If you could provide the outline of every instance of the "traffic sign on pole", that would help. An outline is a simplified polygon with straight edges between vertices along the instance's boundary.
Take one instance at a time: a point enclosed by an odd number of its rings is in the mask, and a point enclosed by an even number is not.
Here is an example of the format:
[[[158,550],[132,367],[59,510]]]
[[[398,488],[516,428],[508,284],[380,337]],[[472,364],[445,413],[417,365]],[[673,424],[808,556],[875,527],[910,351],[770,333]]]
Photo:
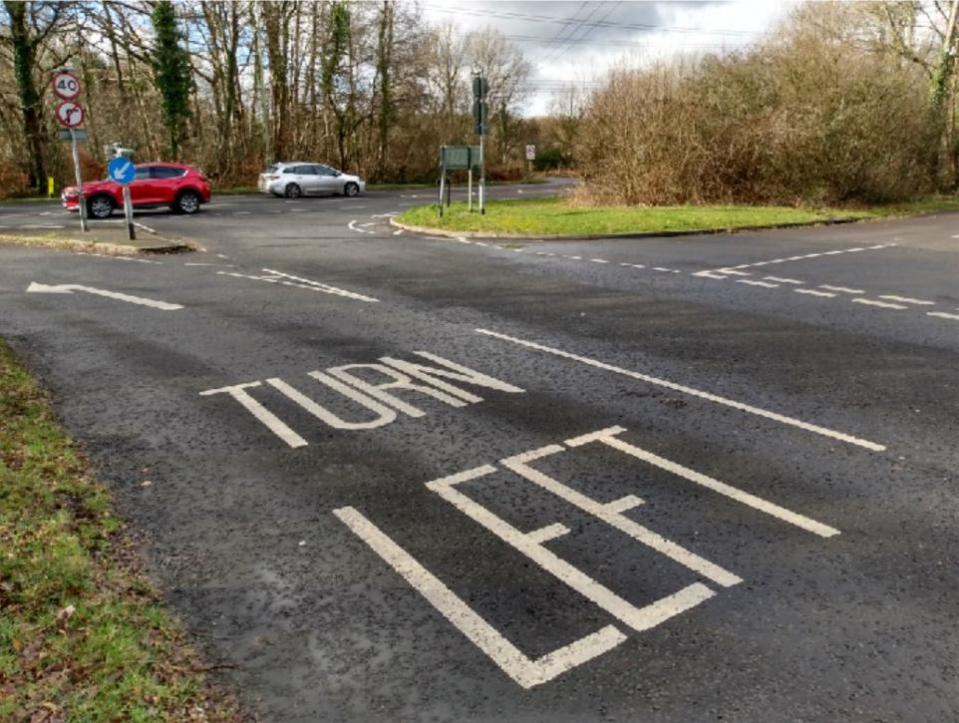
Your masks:
[[[112,159],[107,166],[108,179],[122,185],[126,185],[132,182],[135,176],[135,164],[129,159],[122,156]]]
[[[64,101],[59,104],[56,109],[56,115],[60,123],[69,128],[76,128],[82,125],[85,117],[83,109],[80,105],[72,101]]]
[[[79,81],[70,71],[59,71],[54,74],[51,82],[54,93],[63,100],[67,101],[74,100],[81,93],[81,86]]]

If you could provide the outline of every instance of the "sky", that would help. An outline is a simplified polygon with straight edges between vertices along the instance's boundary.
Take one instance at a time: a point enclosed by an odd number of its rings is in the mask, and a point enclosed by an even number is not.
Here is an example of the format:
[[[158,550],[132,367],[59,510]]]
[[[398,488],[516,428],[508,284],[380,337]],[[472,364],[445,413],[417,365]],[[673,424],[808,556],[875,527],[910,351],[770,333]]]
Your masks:
[[[769,30],[795,6],[797,0],[743,0],[680,2],[641,2],[632,0],[420,0],[420,6],[429,22],[437,24],[450,23],[465,32],[490,27],[497,29],[520,48],[533,67],[528,89],[531,94],[522,114],[532,116],[548,112],[557,91],[572,82],[588,87],[602,79],[610,68],[619,64],[639,65],[685,52],[719,52],[736,49],[756,40]]]

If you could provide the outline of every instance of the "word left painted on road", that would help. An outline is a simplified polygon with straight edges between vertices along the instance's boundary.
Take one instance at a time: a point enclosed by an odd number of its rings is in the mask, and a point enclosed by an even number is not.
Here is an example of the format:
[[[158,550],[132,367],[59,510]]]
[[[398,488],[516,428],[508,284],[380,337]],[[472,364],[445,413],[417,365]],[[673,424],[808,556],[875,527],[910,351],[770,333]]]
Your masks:
[[[482,397],[452,384],[448,380],[475,387],[482,387],[511,394],[524,393],[523,389],[425,351],[415,351],[414,354],[439,366],[429,366],[422,363],[386,357],[378,358],[379,363],[353,364],[309,372],[308,376],[358,406],[362,412],[358,419],[346,419],[280,378],[268,378],[266,384],[286,399],[293,402],[332,428],[351,431],[375,429],[396,421],[399,415],[417,418],[427,415],[422,409],[396,396],[396,392],[412,393],[434,399],[455,408],[463,407],[483,401]],[[308,441],[246,390],[262,386],[261,381],[252,381],[200,392],[201,396],[227,394],[289,446],[294,448],[308,446]]]

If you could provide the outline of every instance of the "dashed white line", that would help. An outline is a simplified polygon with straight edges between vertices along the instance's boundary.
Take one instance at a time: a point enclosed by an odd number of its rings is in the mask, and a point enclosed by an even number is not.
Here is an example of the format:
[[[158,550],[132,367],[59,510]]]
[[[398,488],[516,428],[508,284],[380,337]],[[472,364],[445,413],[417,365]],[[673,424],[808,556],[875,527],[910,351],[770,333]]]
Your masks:
[[[959,320],[959,314],[955,314],[944,312],[940,312],[926,312],[927,315],[941,318],[945,318],[955,320]]]
[[[805,289],[801,288],[792,290],[797,293],[810,295],[827,298],[832,298],[837,297],[835,293],[820,291],[812,289]]]
[[[822,284],[819,288],[826,289],[826,290],[839,292],[851,294],[861,294],[866,292],[860,289],[855,289],[847,287]]]
[[[909,308],[903,305],[878,301],[862,298],[854,298],[851,302],[885,308],[904,310],[903,309]]]
[[[848,434],[793,418],[697,389],[616,366],[586,357],[485,329],[477,328],[475,332],[488,336],[591,366],[703,399],[761,417],[874,451],[882,451],[887,448],[883,445]]]
[[[766,276],[765,279],[776,282],[788,284],[802,284],[803,282],[799,280],[788,278],[772,276]]]
[[[607,260],[598,258],[591,258],[590,261],[594,263],[602,264],[606,264],[609,263]]]
[[[888,294],[889,295],[880,295],[878,298],[892,301],[918,305],[935,305],[935,302],[931,301],[916,299],[914,298]]]
[[[768,288],[777,288],[781,285],[774,283],[772,283],[761,281],[745,279],[737,279],[736,283],[744,284],[761,287]]]

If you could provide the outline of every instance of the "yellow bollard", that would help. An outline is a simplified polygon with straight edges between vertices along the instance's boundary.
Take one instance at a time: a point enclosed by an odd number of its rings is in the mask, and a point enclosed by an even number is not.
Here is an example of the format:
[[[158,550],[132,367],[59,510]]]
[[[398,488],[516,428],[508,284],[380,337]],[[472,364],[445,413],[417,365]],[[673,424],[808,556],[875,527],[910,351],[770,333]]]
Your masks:
[[[48,177],[48,198],[53,198],[54,194],[55,185],[53,177]]]

